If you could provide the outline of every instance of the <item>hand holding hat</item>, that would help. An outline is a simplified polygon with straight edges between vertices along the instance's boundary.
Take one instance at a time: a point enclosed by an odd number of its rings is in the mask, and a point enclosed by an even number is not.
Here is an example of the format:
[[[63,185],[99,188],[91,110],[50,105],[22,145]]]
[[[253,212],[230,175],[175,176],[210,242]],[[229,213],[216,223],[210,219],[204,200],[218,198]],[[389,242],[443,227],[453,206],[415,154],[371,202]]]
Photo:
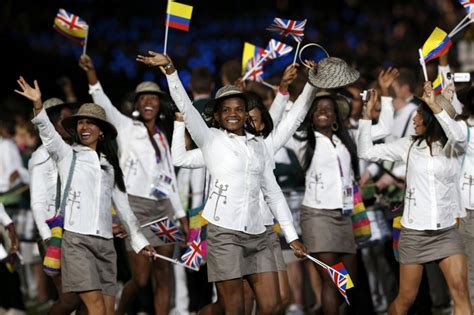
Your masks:
[[[341,87],[345,86],[354,82],[359,78],[360,74],[357,70],[353,69],[343,60],[339,58],[333,57],[329,57],[324,59],[319,62],[317,70],[313,68],[309,71],[309,75],[308,79],[311,84],[316,87],[326,89],[332,89]]]

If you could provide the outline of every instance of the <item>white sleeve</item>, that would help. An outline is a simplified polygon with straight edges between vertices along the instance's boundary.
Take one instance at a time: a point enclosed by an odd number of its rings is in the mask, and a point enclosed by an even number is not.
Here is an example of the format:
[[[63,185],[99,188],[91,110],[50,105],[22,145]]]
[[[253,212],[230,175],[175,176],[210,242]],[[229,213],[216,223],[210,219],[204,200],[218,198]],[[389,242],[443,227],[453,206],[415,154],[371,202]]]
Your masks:
[[[455,149],[459,152],[464,152],[467,144],[467,140],[466,131],[467,126],[463,123],[462,124],[457,122],[450,117],[444,110],[439,113],[434,115],[440,124],[446,135],[448,139],[453,145]]]
[[[373,141],[379,140],[384,138],[390,135],[393,128],[394,118],[393,98],[391,97],[381,96],[381,111],[379,119],[377,124],[372,126],[371,133],[371,137]]]
[[[277,220],[288,244],[299,238],[293,224],[293,217],[280,187],[277,182],[273,171],[273,167],[270,159],[266,150],[265,151],[265,168],[261,188],[265,201],[268,205],[273,215]]]
[[[48,207],[48,194],[46,188],[44,184],[45,176],[44,167],[45,169],[44,163],[35,165],[34,156],[30,160],[29,167],[31,183],[30,181],[30,203],[33,216],[36,225],[40,235],[43,240],[51,238],[51,231],[49,227],[45,222],[48,218],[45,217],[45,212]]]
[[[386,160],[387,161],[406,161],[407,154],[410,144],[410,137],[405,137],[388,144],[381,144],[373,145],[371,137],[371,126],[372,122],[369,120],[359,119],[358,146],[359,157],[365,160],[375,162]]]
[[[2,203],[0,203],[0,224],[1,224],[5,227],[9,225],[13,222],[6,212],[6,211]]]
[[[278,91],[269,109],[269,113],[272,119],[274,126],[274,127],[278,125],[279,124],[281,120],[287,104],[289,99],[289,93],[283,94],[279,92]]]
[[[316,89],[311,84],[307,83],[304,88],[302,92],[297,99],[290,109],[287,114],[275,128],[273,132],[273,155],[287,143],[299,127],[304,120],[312,104],[314,93]]]
[[[117,213],[119,217],[121,223],[124,224],[127,231],[130,236],[130,242],[132,247],[137,254],[146,246],[150,244],[140,230],[141,228],[137,220],[130,207],[128,200],[127,194],[119,190],[118,187],[114,187],[112,194],[112,198],[116,207]]]
[[[71,146],[66,143],[57,132],[47,116],[46,112],[43,108],[40,113],[32,119],[32,123],[38,127],[40,136],[44,146],[52,158],[57,162],[61,161],[63,159],[67,156],[72,156],[72,150]]]
[[[205,167],[205,164],[202,152],[200,149],[195,149],[187,151],[185,145],[185,124],[182,122],[175,121],[174,126],[172,142],[171,149],[171,153],[172,159],[174,166],[178,167],[191,168],[200,168]]]
[[[166,75],[171,97],[180,111],[183,115],[186,126],[191,136],[197,145],[202,148],[205,144],[212,136],[209,128],[198,111],[193,105],[182,84],[176,71],[169,75]]]

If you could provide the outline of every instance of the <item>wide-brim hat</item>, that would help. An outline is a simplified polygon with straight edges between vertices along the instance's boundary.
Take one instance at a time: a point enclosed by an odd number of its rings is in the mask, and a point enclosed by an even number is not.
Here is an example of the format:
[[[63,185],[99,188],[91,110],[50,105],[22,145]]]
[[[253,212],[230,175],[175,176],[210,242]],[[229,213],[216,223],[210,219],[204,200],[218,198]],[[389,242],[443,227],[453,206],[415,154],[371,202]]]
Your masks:
[[[214,99],[210,100],[206,105],[204,109],[204,114],[208,116],[212,116],[217,109],[217,105],[224,100],[229,98],[236,97],[243,98],[246,102],[246,108],[248,111],[248,97],[246,93],[241,91],[237,86],[233,85],[226,85],[218,90]]]
[[[446,111],[449,116],[453,119],[455,118],[457,114],[455,109],[451,102],[450,102],[441,94],[439,94],[435,96],[435,102],[442,107],[444,111]]]
[[[317,72],[313,69],[310,69],[308,79],[311,84],[319,88],[332,89],[342,87],[352,83],[356,81],[360,77],[360,73],[356,70],[352,68],[343,60],[339,58],[333,57],[329,57],[322,60],[318,63]]]
[[[111,123],[107,121],[105,110],[101,107],[93,103],[84,103],[79,109],[77,113],[63,120],[62,124],[66,131],[72,135],[76,134],[76,130],[77,120],[85,118],[90,118],[97,122],[98,125],[102,132],[110,135],[111,139],[115,139],[117,136],[117,131],[115,127]]]
[[[160,88],[157,83],[156,83],[152,81],[145,81],[138,84],[135,90],[134,100],[136,101],[139,95],[148,93],[160,95],[164,95],[165,93]]]
[[[48,111],[54,108],[56,108],[65,105],[65,102],[62,100],[58,98],[54,97],[52,97],[43,102],[43,109],[47,110]]]

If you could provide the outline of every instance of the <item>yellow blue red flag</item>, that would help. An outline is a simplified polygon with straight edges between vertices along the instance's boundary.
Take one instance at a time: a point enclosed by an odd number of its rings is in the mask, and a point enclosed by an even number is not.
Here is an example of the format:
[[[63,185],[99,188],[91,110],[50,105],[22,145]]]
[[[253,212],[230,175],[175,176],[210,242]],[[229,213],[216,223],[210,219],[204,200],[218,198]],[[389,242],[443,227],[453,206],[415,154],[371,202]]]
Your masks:
[[[245,73],[248,64],[251,59],[254,58],[258,61],[260,57],[264,55],[265,51],[265,49],[256,46],[250,43],[246,42],[245,41],[242,57],[242,73]]]
[[[437,78],[432,82],[433,89],[436,95],[440,94],[442,92],[443,80],[443,75],[441,74],[439,74]]]
[[[83,19],[78,16],[68,12],[60,8],[54,20],[53,28],[57,31],[62,35],[84,46],[88,34],[88,30],[89,26]]]
[[[452,43],[449,36],[440,28],[436,27],[431,34],[424,44],[422,48],[422,53],[425,63],[438,57],[448,50]]]
[[[173,1],[171,1],[168,6],[167,11],[166,25],[173,28],[178,29],[185,31],[189,31],[189,26],[192,14],[193,8],[192,6],[180,3]]]

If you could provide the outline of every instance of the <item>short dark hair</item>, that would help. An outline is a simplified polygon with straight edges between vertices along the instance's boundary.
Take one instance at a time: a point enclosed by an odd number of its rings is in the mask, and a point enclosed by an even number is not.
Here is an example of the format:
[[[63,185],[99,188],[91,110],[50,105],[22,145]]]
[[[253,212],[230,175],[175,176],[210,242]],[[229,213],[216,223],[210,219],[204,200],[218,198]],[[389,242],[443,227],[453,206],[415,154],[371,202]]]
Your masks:
[[[207,93],[211,92],[212,88],[212,84],[213,82],[211,74],[207,67],[200,66],[198,67],[193,68],[191,75],[191,83],[190,81],[192,93],[193,92],[198,93]]]
[[[408,85],[410,90],[413,94],[416,88],[416,78],[414,73],[411,69],[405,68],[401,68],[399,72],[399,76],[395,79],[398,83],[400,85]]]
[[[241,75],[241,65],[238,60],[233,59],[226,62],[222,65],[221,70],[221,77],[225,77],[228,79],[230,84],[234,84],[234,83]]]

